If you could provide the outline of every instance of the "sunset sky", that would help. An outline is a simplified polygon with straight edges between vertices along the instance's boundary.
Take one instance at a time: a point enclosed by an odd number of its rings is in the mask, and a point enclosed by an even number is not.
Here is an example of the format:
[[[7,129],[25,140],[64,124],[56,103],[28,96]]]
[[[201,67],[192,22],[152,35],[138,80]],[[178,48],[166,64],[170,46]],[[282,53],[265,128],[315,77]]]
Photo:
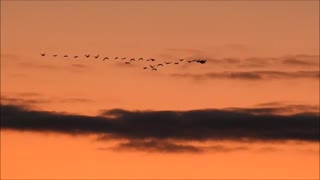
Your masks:
[[[103,179],[119,178],[169,179],[319,179],[319,1],[117,1],[1,1],[1,179]],[[187,62],[195,59],[207,59],[205,64]],[[160,63],[165,65],[157,67],[157,71],[151,71],[149,65],[156,65]],[[137,60],[125,65],[126,60],[118,60],[124,57]],[[145,59],[154,58],[154,62]],[[85,54],[92,55],[86,59]],[[103,61],[104,56],[110,59]],[[144,61],[137,61],[141,57]]]

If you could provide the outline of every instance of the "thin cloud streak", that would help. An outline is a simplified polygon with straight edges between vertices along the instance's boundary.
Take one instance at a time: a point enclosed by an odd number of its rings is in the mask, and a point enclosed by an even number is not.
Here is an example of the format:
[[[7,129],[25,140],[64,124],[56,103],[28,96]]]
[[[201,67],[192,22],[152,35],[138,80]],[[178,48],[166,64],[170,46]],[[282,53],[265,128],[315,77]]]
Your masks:
[[[200,74],[180,73],[175,73],[171,74],[172,77],[183,78],[192,78],[196,80],[209,79],[230,79],[247,80],[254,81],[261,80],[282,79],[296,79],[300,78],[315,79],[319,79],[320,77],[320,72],[318,71],[296,71],[292,72],[274,71],[245,71],[241,72],[212,72]]]

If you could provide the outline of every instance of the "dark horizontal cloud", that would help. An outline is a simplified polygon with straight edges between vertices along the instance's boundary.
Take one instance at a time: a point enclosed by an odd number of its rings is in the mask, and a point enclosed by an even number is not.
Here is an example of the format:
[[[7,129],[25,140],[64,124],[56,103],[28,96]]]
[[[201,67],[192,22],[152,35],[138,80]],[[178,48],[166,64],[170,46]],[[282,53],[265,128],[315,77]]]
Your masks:
[[[250,111],[242,111],[238,109],[228,110],[218,110],[214,109],[202,110],[180,111],[129,111],[118,109],[105,111],[99,116],[72,115],[59,113],[31,110],[19,106],[9,105],[1,105],[1,128],[21,131],[25,130],[32,131],[47,131],[71,134],[95,134],[103,136],[106,135],[113,138],[138,139],[158,139],[163,140],[167,139],[180,140],[195,140],[199,141],[206,140],[269,140],[267,141],[288,140],[319,141],[319,115],[312,113],[303,113],[292,115],[276,115],[265,113],[256,115]]]
[[[174,73],[170,75],[174,77],[187,78],[192,78],[197,80],[206,79],[230,79],[251,80],[259,80],[280,79],[289,79],[304,78],[319,79],[320,75],[319,71],[297,71],[293,72],[273,71],[246,71],[242,72],[211,72],[200,74],[178,73]]]

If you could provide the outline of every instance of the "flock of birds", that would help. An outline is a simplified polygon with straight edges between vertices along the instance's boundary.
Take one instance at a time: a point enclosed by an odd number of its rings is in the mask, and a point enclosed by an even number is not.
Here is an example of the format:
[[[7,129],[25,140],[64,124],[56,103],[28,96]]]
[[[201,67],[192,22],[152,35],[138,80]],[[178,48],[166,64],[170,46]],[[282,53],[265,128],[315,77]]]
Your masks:
[[[160,63],[153,65],[149,65],[151,70],[153,71],[157,71],[157,68],[161,66],[173,64],[176,65],[180,65],[178,64],[183,62],[192,63],[196,63],[205,64],[207,60],[203,59],[191,60],[179,59],[179,60],[174,62],[172,61],[165,61],[164,63]],[[137,59],[133,58],[121,57],[123,58],[118,57],[114,57],[113,59],[115,60],[119,60],[124,61],[125,64],[130,64],[135,61],[149,61],[153,62],[157,60],[153,58],[146,59],[142,58],[141,57]],[[94,57],[95,59],[99,59],[99,54],[94,56],[93,54],[91,57],[91,54],[85,54],[84,57],[87,58]],[[77,55],[73,56],[66,55],[61,56],[64,58],[75,58],[73,59],[81,58]],[[111,60],[112,58],[106,57],[103,57],[102,60],[105,61]],[[40,53],[41,56],[49,56],[45,53]],[[51,55],[54,57],[58,57],[58,55],[56,54]],[[144,66],[143,69],[148,69],[148,66]]]

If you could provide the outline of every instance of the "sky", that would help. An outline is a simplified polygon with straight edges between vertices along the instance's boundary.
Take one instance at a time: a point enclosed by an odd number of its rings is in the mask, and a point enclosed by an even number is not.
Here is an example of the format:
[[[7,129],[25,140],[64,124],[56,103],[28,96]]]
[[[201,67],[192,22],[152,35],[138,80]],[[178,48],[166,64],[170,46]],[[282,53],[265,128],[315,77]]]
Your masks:
[[[313,1],[44,1],[1,1],[1,179],[74,179],[149,178],[240,179],[319,179],[319,1]],[[205,64],[190,61],[205,58]],[[156,67],[157,71],[152,71],[150,65],[164,64]],[[156,61],[146,61],[152,57]],[[136,59],[127,64],[131,58]],[[104,56],[110,59],[103,61]]]

